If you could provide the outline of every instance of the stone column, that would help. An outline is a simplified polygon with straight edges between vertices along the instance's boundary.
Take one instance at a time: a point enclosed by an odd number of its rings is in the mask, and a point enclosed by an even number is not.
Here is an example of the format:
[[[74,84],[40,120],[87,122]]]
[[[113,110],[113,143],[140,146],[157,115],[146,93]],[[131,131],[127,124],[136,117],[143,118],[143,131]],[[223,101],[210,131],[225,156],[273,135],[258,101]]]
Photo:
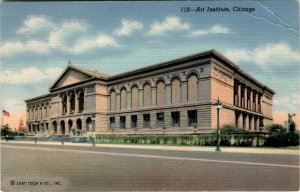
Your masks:
[[[111,102],[111,98],[109,94],[107,97],[107,107],[108,111],[111,111],[111,104],[110,106]]]
[[[241,94],[241,85],[242,84],[238,83],[238,106],[241,107],[241,101],[242,103]]]
[[[245,103],[244,101],[245,105],[244,103],[244,108],[247,109],[247,97],[248,99],[247,95],[248,96],[247,92],[247,88],[245,85],[244,92],[244,99]]]
[[[143,114],[138,114],[137,117],[137,127],[138,129],[142,129],[143,127],[144,118],[143,120]]]
[[[257,96],[256,92],[253,92],[253,111],[257,111],[257,104],[256,106],[257,101],[256,94]],[[255,99],[255,103],[254,101]]]
[[[180,112],[180,127],[187,127],[188,126],[187,122],[188,118],[187,120],[188,116],[187,112],[188,114],[187,110],[183,110],[181,111]]]
[[[171,84],[166,84],[165,87],[165,103],[166,105],[170,105],[171,103]]]
[[[115,129],[120,129],[120,117],[119,116],[115,116]]]
[[[151,112],[150,115],[150,126],[151,128],[155,128],[157,124],[156,122],[157,120],[156,113],[155,112]]]
[[[238,128],[242,128],[243,118],[243,116],[241,112],[238,117],[238,119],[237,123],[238,121],[237,126]]]
[[[126,129],[130,129],[131,127],[131,115],[126,115],[126,119],[125,126]]]
[[[127,109],[131,109],[131,101],[132,91],[131,90],[127,92]]]
[[[34,121],[37,121],[38,119],[38,108],[36,106],[34,109]]]
[[[120,101],[121,97],[120,98],[120,93],[117,93],[116,96],[116,110],[120,110],[121,108],[120,103],[121,105]]]
[[[170,111],[166,111],[165,113],[164,111],[164,125],[167,129],[171,128],[172,124],[171,112]]]
[[[249,116],[248,113],[245,117],[245,125],[244,129],[247,130],[249,130]]]
[[[201,99],[201,93],[200,95],[201,89],[201,85],[200,80],[198,77],[197,86],[198,86],[197,89],[198,87],[197,94],[197,100],[200,101]],[[188,94],[188,93],[187,92],[187,94]]]
[[[260,111],[258,109],[258,92],[256,95],[256,112]]]
[[[70,97],[68,92],[67,95],[67,107],[66,114],[71,112],[70,107]]]
[[[254,128],[254,116],[251,116],[251,119],[249,119],[250,121],[250,130],[252,130],[253,132]]]
[[[142,108],[143,106],[143,98],[144,100],[143,95],[143,89],[139,89],[138,96],[139,97],[138,101],[139,103],[138,104],[139,108]]]
[[[86,120],[85,118],[82,118],[82,130],[83,130],[87,131],[87,127]]]
[[[61,133],[61,129],[59,121],[58,120],[57,127],[57,135],[60,135]]]
[[[153,87],[151,87],[151,93],[152,101],[151,102],[152,106],[156,106],[157,100],[156,96],[157,98],[157,87],[155,86]]]
[[[250,110],[254,109],[252,108],[253,106],[252,107],[253,97],[253,90],[251,90],[250,93]]]
[[[182,81],[181,84],[181,91],[180,89],[181,93],[180,97],[181,99],[181,103],[183,103],[187,102],[188,98],[187,99],[188,95],[187,96],[188,92],[188,82],[186,81]],[[199,93],[198,94],[199,96]]]

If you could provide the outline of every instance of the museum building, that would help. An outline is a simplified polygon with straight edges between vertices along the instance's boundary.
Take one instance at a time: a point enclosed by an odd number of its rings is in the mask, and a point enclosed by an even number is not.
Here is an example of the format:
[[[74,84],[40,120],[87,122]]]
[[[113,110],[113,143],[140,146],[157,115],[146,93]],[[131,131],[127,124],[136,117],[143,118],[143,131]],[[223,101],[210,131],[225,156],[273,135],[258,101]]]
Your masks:
[[[220,125],[230,124],[249,131],[262,131],[267,124],[272,124],[272,99],[275,92],[242,70],[234,63],[214,49],[154,65],[111,76],[81,68],[69,64],[55,82],[50,86],[48,94],[25,100],[27,107],[27,127],[29,132],[38,133],[48,133],[60,135],[68,135],[75,130],[79,130],[83,133],[88,133],[95,130],[99,134],[145,134],[210,132],[217,127],[217,110],[214,105],[219,97],[222,104],[220,112]]]

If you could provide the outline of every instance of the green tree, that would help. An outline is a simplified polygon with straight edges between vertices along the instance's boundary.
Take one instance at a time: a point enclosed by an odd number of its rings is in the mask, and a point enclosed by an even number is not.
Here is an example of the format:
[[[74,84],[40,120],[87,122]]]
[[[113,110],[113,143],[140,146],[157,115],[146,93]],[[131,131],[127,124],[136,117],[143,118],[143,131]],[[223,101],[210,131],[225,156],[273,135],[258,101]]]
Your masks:
[[[10,127],[8,126],[10,125],[5,125],[1,130],[1,136],[11,135],[12,131]]]

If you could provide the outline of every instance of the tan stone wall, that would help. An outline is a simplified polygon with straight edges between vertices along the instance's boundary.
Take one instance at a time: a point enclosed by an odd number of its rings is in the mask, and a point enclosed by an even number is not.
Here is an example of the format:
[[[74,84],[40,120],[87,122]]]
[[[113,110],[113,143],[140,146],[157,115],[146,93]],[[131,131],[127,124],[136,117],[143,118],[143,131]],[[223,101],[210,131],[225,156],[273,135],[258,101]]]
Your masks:
[[[85,96],[84,107],[84,112],[87,113],[95,113],[96,111],[96,95],[94,94],[92,95],[87,95]]]
[[[96,112],[99,112],[106,113],[108,109],[107,107],[108,105],[107,106],[108,101],[107,96],[107,87],[103,85],[97,85],[96,88]]]
[[[226,124],[235,125],[235,111],[224,107],[219,110],[219,114],[220,128]],[[217,127],[217,109],[213,106],[211,106],[211,121],[212,129],[216,129]]]
[[[272,104],[272,98],[269,96],[263,95],[262,98],[262,112],[264,115],[265,116],[269,118],[272,118],[273,111],[272,107],[273,109]]]
[[[111,91],[110,96],[110,110],[116,110],[116,93],[113,89],[113,91]]]

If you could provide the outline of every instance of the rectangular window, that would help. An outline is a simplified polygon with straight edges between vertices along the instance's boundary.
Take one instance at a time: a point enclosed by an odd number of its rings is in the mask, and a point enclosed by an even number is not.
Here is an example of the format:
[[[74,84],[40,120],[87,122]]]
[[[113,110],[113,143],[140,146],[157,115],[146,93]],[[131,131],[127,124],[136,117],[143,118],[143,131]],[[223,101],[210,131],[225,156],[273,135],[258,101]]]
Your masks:
[[[188,125],[190,126],[194,126],[194,124],[197,124],[197,110],[192,110],[188,111]]]
[[[124,116],[120,116],[120,127],[121,129],[125,129],[126,121],[126,117]]]
[[[132,115],[131,118],[131,128],[136,128],[137,126],[137,115]]]
[[[157,113],[157,127],[161,128],[164,127],[164,113]]]
[[[144,124],[143,127],[146,128],[150,128],[150,114],[144,114],[143,116],[144,120]]]
[[[110,128],[113,129],[115,128],[115,117],[110,117]]]
[[[180,127],[180,112],[171,112],[172,120],[172,127]]]

